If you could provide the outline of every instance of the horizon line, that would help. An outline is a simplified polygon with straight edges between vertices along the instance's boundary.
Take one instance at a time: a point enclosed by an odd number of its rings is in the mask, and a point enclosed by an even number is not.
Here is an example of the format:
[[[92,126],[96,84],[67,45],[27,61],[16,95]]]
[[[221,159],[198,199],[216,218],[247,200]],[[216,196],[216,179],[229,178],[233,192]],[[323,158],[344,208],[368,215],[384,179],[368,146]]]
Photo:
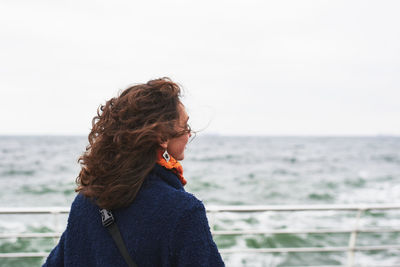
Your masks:
[[[206,133],[199,135],[196,137],[207,136],[230,137],[400,137],[400,134],[233,134],[211,133]],[[14,133],[10,134],[0,133],[0,137],[88,137],[88,134],[74,134],[52,133],[34,133],[28,134]]]

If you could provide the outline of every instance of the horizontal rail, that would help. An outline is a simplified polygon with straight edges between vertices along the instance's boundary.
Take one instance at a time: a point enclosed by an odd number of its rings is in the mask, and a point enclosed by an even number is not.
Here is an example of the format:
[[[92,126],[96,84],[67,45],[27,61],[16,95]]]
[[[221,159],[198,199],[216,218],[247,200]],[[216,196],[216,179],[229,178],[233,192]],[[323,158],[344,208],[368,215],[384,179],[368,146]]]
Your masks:
[[[302,252],[343,252],[348,251],[348,247],[305,247],[297,248],[290,247],[286,248],[256,248],[252,249],[246,248],[224,249],[219,249],[219,252],[224,254],[241,253],[279,253]],[[0,258],[8,258],[31,257],[47,257],[50,252],[22,252],[20,253],[0,253]],[[373,251],[393,249],[400,249],[400,245],[383,245],[379,246],[358,246],[353,249],[356,251]]]
[[[212,231],[212,235],[244,235],[249,234],[247,235],[262,234],[308,234],[331,233],[350,233],[354,231],[354,229],[286,229],[284,230],[220,230]],[[400,228],[393,228],[389,229],[385,228],[369,228],[365,229],[357,229],[357,232],[374,233],[381,233],[386,232],[384,233],[400,232]]]
[[[399,264],[393,265],[378,265],[374,264],[376,265],[356,265],[353,267],[400,267],[400,265]],[[295,267],[350,267],[347,265],[316,265],[298,266],[297,265]],[[294,266],[281,266],[284,267],[292,267]]]
[[[0,207],[0,214],[58,214],[62,213],[63,214],[67,214],[71,211],[69,207]]]
[[[309,234],[332,233],[350,233],[355,230],[349,229],[301,229],[286,229],[284,230],[222,230],[210,231],[214,235],[247,235],[270,234]],[[13,238],[57,238],[61,237],[62,233],[58,232],[50,232],[46,233],[0,233],[0,239]],[[387,233],[400,232],[400,228],[384,229],[386,228],[369,228],[367,229],[358,229],[357,232],[374,233]]]
[[[338,205],[334,204],[322,205],[261,205],[257,206],[241,205],[237,206],[217,205],[211,205],[206,207],[206,211],[211,212],[251,212],[274,211],[316,211],[327,210],[325,211],[334,210],[379,210],[396,209],[400,209],[400,203],[387,203],[383,204],[344,204]],[[0,207],[0,214],[48,214],[61,213],[65,214],[69,213],[70,209],[69,207]]]
[[[39,258],[47,257],[49,254],[49,252],[21,252],[19,253],[0,253],[0,258],[34,258],[41,257]]]
[[[252,249],[246,248],[223,249],[219,249],[220,252],[228,254],[235,253],[278,253],[301,252],[344,252],[350,249],[346,246],[344,247],[304,247],[292,248],[294,247],[288,248],[256,248]],[[356,251],[373,251],[393,249],[400,249],[400,245],[394,244],[396,245],[367,246],[358,246],[353,249]]]
[[[400,265],[396,264],[397,265],[378,265],[374,264],[376,265],[355,265],[355,267],[400,267]],[[310,265],[306,266],[295,266],[298,267],[350,267],[347,265]],[[281,266],[284,267],[293,267],[291,266]]]
[[[6,234],[0,233],[0,239],[13,238],[57,238],[61,237],[62,233],[56,232],[50,232],[46,233],[4,233]]]
[[[217,206],[213,205],[211,206],[207,206],[206,210],[210,212],[251,212],[274,211],[310,211],[333,210],[379,210],[396,209],[400,209],[400,203],[387,203],[385,204],[348,204],[334,205],[336,204],[328,205],[273,205],[251,206],[244,205],[236,206]]]

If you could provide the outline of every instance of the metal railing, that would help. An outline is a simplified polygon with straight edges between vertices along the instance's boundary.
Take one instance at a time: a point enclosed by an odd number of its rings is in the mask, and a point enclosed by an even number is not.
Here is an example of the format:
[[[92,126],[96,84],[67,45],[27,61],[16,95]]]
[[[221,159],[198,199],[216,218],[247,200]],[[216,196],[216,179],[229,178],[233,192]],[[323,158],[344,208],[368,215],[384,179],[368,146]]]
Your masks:
[[[334,247],[295,247],[273,248],[237,248],[219,249],[221,254],[244,253],[277,253],[300,252],[347,252],[347,266],[350,267],[354,266],[355,251],[399,250],[400,256],[400,244],[395,244],[368,246],[356,246],[358,233],[387,233],[400,232],[400,227],[388,227],[360,228],[359,224],[361,216],[368,210],[400,210],[400,204],[396,203],[394,204],[376,204],[354,205],[283,205],[255,206],[210,206],[206,207],[210,223],[211,232],[214,236],[241,235],[291,234],[315,234],[348,233],[349,237],[348,246]],[[226,213],[242,213],[265,212],[285,212],[313,211],[354,211],[356,214],[353,227],[344,229],[340,228],[330,229],[289,229],[267,230],[214,230],[214,219],[217,214]],[[35,214],[49,214],[54,215],[54,229],[58,229],[59,226],[57,217],[61,214],[69,214],[69,208],[65,207],[38,207],[36,208],[0,208],[0,215],[13,214],[26,214],[30,215]],[[54,238],[56,243],[62,232],[54,231],[56,232],[38,233],[0,233],[0,239],[11,238]],[[49,252],[20,252],[18,253],[0,253],[0,258],[47,257]],[[400,266],[400,265],[392,265],[389,267]]]
[[[373,246],[356,246],[357,234],[362,232],[375,233],[385,233],[400,232],[400,227],[394,228],[360,228],[359,223],[361,216],[368,210],[391,210],[395,209],[400,210],[400,204],[395,203],[393,204],[381,204],[347,205],[295,205],[247,206],[211,206],[206,209],[210,214],[210,228],[214,230],[213,220],[213,216],[218,213],[225,212],[256,212],[279,211],[290,211],[294,212],[303,211],[355,211],[356,215],[353,227],[346,229],[295,229],[273,230],[236,230],[230,231],[212,230],[213,235],[232,235],[277,234],[304,234],[337,233],[350,233],[348,246],[342,247],[301,247],[279,248],[262,248],[240,249],[220,249],[219,251],[226,254],[231,253],[277,253],[300,252],[348,252],[347,266],[351,267],[354,266],[355,251],[373,251],[397,249],[400,250],[400,244],[381,245]],[[400,265],[391,265],[394,266],[400,266]]]

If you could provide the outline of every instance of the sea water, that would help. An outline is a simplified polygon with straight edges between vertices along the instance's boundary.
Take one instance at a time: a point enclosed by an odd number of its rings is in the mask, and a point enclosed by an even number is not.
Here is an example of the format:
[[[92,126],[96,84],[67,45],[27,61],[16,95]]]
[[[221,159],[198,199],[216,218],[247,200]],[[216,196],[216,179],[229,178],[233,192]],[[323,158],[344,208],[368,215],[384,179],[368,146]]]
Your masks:
[[[236,137],[203,135],[198,136],[188,144],[183,165],[185,178],[188,182],[185,189],[203,201],[206,206],[217,205],[284,205],[400,203],[400,138],[383,136],[370,137]],[[88,139],[83,136],[0,136],[0,207],[11,207],[70,206],[75,196],[75,181],[80,169],[77,159],[84,152]],[[334,211],[305,212],[222,213],[208,218],[214,230],[255,229],[259,230],[329,228],[349,229],[354,225],[355,213],[351,211]],[[280,234],[215,236],[214,239],[220,249],[341,246],[348,246],[349,233],[335,234]],[[276,266],[333,265],[347,264],[347,252],[299,253],[222,254],[227,266]],[[61,231],[65,227],[67,216],[60,216],[56,219],[47,215],[0,215],[0,233]],[[0,239],[0,253],[50,251],[54,245],[54,240],[50,238],[14,239]],[[360,221],[360,227],[398,227],[400,223],[399,211],[365,211]],[[400,262],[400,250],[356,252],[356,264],[370,265],[375,264],[395,264]],[[400,244],[400,233],[359,233],[356,245],[385,245]],[[37,258],[13,259],[0,258],[0,266],[39,266],[44,260]]]

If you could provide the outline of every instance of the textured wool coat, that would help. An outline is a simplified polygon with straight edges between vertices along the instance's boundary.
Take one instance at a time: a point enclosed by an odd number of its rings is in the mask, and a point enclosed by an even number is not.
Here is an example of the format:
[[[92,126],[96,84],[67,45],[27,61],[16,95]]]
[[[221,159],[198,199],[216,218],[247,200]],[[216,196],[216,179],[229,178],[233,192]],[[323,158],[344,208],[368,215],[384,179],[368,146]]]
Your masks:
[[[186,192],[176,175],[163,167],[156,165],[144,182],[135,200],[129,207],[118,209],[113,211],[115,219],[130,255],[139,267],[148,266],[225,266],[211,235],[203,203],[191,194]],[[43,266],[72,266],[76,267],[85,266],[127,266],[107,229],[102,226],[101,218],[98,207],[82,195],[78,194],[71,207],[67,227],[62,235],[58,244],[52,251]]]

